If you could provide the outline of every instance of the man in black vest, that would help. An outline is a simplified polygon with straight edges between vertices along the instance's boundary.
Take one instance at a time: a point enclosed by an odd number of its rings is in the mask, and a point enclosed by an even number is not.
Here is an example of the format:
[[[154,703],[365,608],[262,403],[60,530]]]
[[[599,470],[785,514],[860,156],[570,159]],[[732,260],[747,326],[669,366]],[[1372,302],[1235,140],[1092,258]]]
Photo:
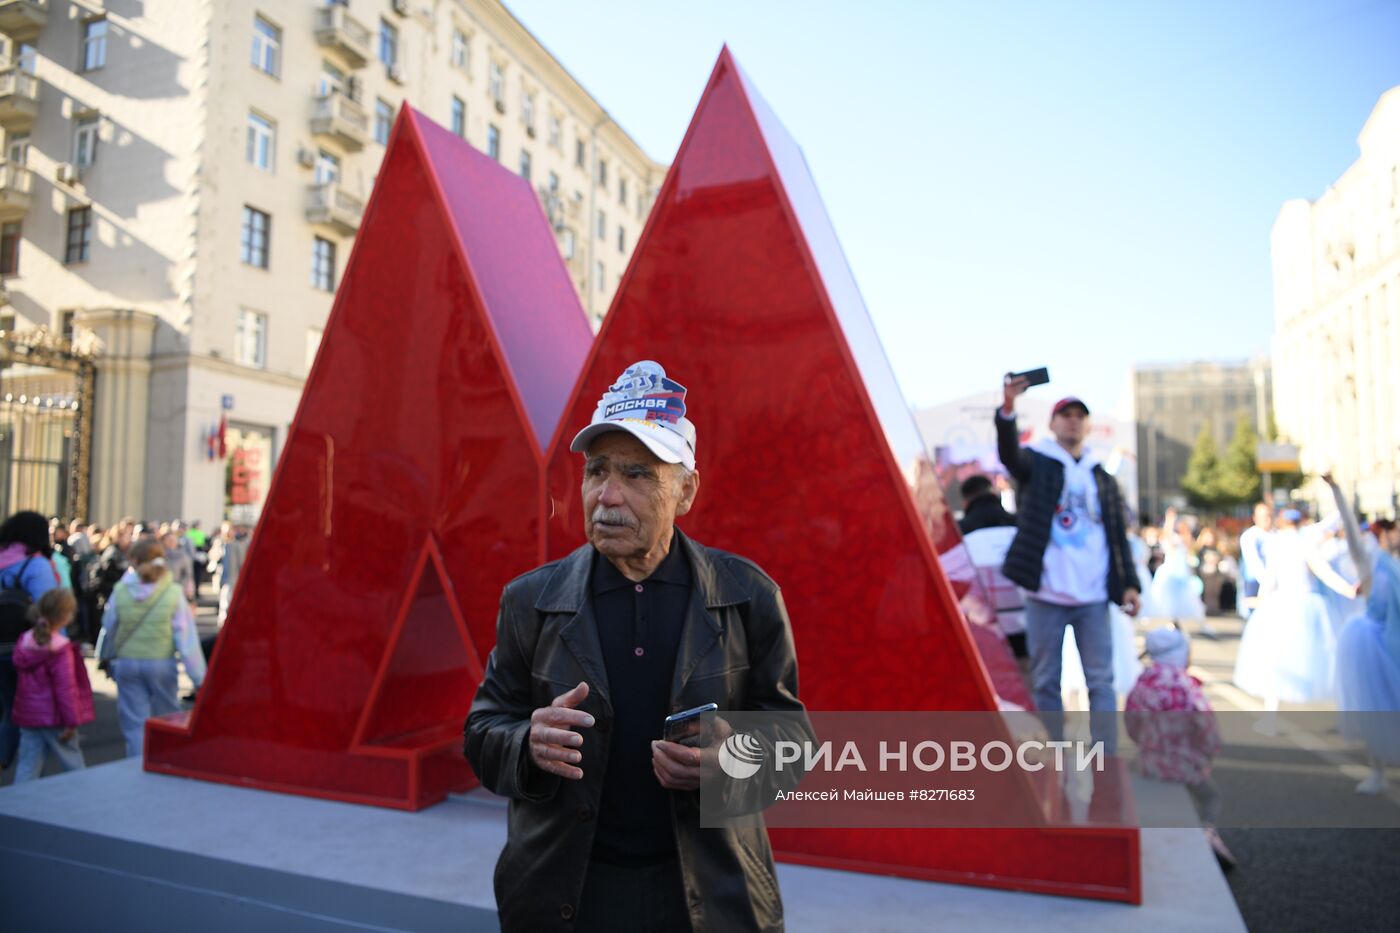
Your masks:
[[[1019,445],[1014,401],[1028,387],[1025,378],[1005,380],[1003,405],[995,414],[999,457],[1018,484],[1017,533],[1007,552],[1002,574],[1026,591],[1026,629],[1035,704],[1046,716],[1048,728],[1058,735],[1062,705],[1060,679],[1065,627],[1073,627],[1089,695],[1092,735],[1111,755],[1116,749],[1116,700],[1112,679],[1112,640],[1108,608],[1110,599],[1131,616],[1138,612],[1140,588],[1126,535],[1126,517],[1119,486],[1087,446],[1089,409],[1078,397],[1062,398],[1053,408],[1050,426],[1053,437],[1026,448]]]

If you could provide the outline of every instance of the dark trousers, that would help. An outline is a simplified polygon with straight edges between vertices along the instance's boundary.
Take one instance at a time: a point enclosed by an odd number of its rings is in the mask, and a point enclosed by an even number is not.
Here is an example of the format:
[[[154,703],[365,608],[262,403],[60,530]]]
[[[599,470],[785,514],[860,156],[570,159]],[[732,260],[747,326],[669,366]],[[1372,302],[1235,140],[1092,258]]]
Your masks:
[[[19,730],[11,721],[11,713],[15,702],[17,690],[17,674],[10,652],[0,654],[0,713],[4,714],[0,718],[0,768],[7,767],[14,760],[18,748],[20,735]]]
[[[688,933],[692,930],[678,859],[639,867],[622,867],[594,860],[589,862],[575,929],[579,933],[613,933],[619,931],[642,933]]]

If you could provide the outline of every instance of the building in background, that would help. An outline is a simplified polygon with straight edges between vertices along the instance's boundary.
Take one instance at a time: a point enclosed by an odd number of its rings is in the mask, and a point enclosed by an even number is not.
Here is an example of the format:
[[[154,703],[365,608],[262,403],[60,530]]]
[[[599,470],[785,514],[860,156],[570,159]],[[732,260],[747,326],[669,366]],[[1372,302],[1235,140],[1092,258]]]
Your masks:
[[[1263,359],[1226,362],[1203,361],[1135,366],[1129,373],[1126,406],[1137,430],[1139,507],[1144,516],[1159,520],[1166,507],[1187,505],[1180,483],[1202,428],[1210,428],[1219,453],[1223,456],[1242,417],[1248,419],[1260,436],[1265,436],[1268,421],[1271,375],[1269,360]]]
[[[121,515],[255,520],[310,367],[397,111],[407,102],[534,183],[584,307],[596,327],[619,283],[664,173],[526,29],[496,0],[276,0],[154,0],[104,4],[95,0],[0,0],[5,59],[0,69],[0,119],[6,159],[0,166],[0,269],[3,276],[5,340],[38,331],[52,371],[0,353],[0,453],[6,505],[86,514],[106,524]],[[91,494],[77,497],[69,477],[88,441]],[[96,366],[95,392],[80,394],[86,367]]]
[[[1385,92],[1357,137],[1361,157],[1316,201],[1294,199],[1283,204],[1271,233],[1276,328],[1273,343],[1274,397],[1280,434],[1300,446],[1302,470],[1313,475],[1330,468],[1343,488],[1354,495],[1356,507],[1367,514],[1396,515],[1400,481],[1400,328],[1400,86]],[[1327,510],[1331,498],[1314,478],[1307,493]]]

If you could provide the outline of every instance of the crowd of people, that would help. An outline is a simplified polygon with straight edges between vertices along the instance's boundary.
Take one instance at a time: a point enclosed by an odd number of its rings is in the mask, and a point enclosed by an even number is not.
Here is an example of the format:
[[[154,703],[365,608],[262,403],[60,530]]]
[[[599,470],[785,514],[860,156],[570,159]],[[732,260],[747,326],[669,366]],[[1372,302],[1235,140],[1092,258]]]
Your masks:
[[[215,635],[201,641],[195,622],[195,604],[207,579],[218,596],[218,624],[222,626],[247,547],[249,529],[226,522],[212,538],[195,522],[150,523],[126,517],[110,527],[51,519],[31,510],[9,515],[0,529],[0,771],[15,766],[15,784],[38,778],[49,757],[64,771],[84,767],[79,728],[93,721],[93,694],[85,658],[91,658],[117,684],[119,720],[128,756],[141,754],[147,717],[179,711],[178,675],[181,664],[197,691],[202,683]]]

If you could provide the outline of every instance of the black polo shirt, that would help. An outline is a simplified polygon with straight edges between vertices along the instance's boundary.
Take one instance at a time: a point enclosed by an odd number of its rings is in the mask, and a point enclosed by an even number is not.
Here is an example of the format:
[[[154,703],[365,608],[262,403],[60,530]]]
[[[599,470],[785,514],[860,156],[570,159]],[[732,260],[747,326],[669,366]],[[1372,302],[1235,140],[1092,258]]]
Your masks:
[[[678,648],[691,594],[692,573],[677,536],[672,539],[670,551],[650,577],[638,584],[628,579],[605,557],[594,550],[590,590],[614,713],[607,767],[601,798],[592,857],[613,864],[636,866],[676,857],[668,791],[660,785],[652,769],[651,741],[662,738],[664,718],[670,714],[670,696]]]

